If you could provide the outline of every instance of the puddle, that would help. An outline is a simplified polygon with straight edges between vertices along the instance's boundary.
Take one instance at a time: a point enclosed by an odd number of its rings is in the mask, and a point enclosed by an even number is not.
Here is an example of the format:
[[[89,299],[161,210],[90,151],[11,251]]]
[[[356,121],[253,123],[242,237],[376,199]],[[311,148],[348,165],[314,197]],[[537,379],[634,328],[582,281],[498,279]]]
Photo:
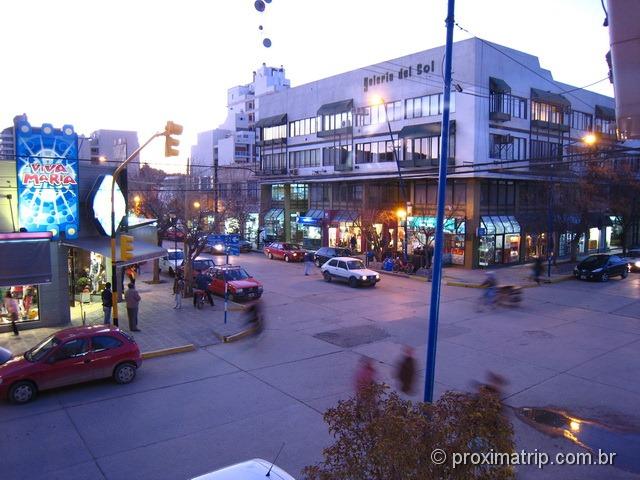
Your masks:
[[[615,453],[614,467],[640,474],[640,433],[613,429],[593,421],[577,418],[563,412],[537,408],[521,408],[516,410],[517,414],[529,424],[541,431],[552,436],[561,436],[576,444],[595,452],[599,451]]]

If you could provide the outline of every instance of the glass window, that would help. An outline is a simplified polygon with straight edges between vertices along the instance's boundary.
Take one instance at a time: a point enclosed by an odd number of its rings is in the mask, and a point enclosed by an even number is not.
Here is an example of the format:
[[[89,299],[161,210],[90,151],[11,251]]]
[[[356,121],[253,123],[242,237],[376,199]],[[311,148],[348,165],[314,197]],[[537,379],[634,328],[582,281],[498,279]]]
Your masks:
[[[414,118],[421,117],[422,115],[422,103],[421,98],[415,98],[413,107],[414,113]]]
[[[88,343],[86,339],[75,339],[67,342],[60,347],[57,351],[55,355],[57,361],[75,357],[82,355],[88,351]]]
[[[347,268],[346,263],[343,261],[338,261],[338,268],[344,269],[346,270]]]
[[[440,113],[439,108],[439,99],[440,95],[432,95],[428,98],[430,98],[430,115],[436,115]]]
[[[413,112],[414,114],[413,106],[414,104],[413,99],[409,99],[405,101],[405,118],[409,119],[414,117]]]
[[[117,348],[121,346],[122,342],[110,336],[103,335],[93,336],[91,340],[92,345],[92,349],[94,352],[108,350]]]
[[[496,228],[492,222],[490,217],[482,217],[482,222],[486,230],[486,234],[490,235],[496,233]]]
[[[505,233],[504,225],[503,224],[499,216],[492,216],[491,219],[495,227],[495,232],[496,234],[500,234]]]

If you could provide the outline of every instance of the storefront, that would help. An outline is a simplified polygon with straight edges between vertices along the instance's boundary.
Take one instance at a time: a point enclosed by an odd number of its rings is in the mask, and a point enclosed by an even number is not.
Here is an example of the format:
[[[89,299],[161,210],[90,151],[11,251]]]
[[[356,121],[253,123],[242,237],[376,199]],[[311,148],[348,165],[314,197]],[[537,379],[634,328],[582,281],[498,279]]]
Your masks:
[[[444,221],[443,229],[444,233],[444,247],[443,264],[464,265],[465,233],[465,220],[462,218],[449,218]],[[409,230],[408,234],[409,238],[408,252],[423,251],[429,256],[429,252],[432,252],[435,238],[436,217],[426,216],[408,217],[407,221]]]
[[[521,229],[518,221],[512,216],[481,216],[480,227],[478,234],[479,239],[478,262],[480,266],[486,266],[500,264],[507,264],[518,263],[520,259]]]
[[[340,210],[335,212],[330,221],[330,225],[328,231],[328,246],[335,247],[352,248],[352,238],[356,237],[356,252],[361,249],[362,235],[358,220],[359,216],[358,212],[346,210]]]
[[[313,209],[306,212],[304,216],[298,216],[297,223],[302,232],[302,245],[304,249],[313,250],[317,250],[323,246],[323,226],[326,218],[328,218],[328,212],[317,209]]]
[[[265,242],[269,243],[278,240],[284,240],[284,210],[281,208],[275,208],[267,211],[264,216],[264,230]]]

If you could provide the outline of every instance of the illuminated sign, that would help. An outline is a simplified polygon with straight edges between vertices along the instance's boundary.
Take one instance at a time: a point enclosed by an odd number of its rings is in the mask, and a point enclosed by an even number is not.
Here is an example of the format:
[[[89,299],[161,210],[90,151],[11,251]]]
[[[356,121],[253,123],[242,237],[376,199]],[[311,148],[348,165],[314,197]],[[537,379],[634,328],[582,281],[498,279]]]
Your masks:
[[[92,211],[93,216],[102,234],[110,236],[112,231],[111,216],[111,190],[113,179],[113,175],[101,175],[96,181],[88,197],[88,203]],[[126,214],[126,200],[116,181],[114,192],[114,207],[116,231]]]
[[[59,129],[55,129],[48,123],[39,128],[33,127],[24,119],[15,121],[16,168],[17,172],[18,200],[18,215],[20,227],[30,232],[51,232],[55,240],[59,237],[60,232],[64,232],[67,239],[78,238],[79,221],[78,208],[78,157],[77,136],[72,126],[66,125]]]

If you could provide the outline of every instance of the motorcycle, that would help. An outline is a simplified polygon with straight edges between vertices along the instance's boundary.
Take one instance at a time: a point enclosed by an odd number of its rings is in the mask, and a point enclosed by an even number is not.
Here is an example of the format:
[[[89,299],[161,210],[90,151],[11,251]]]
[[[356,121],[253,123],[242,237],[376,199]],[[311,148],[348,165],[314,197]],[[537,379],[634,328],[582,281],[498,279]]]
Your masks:
[[[506,306],[518,306],[522,299],[522,288],[517,286],[509,285],[502,286],[498,286],[496,289],[496,295],[495,300],[496,304]]]

